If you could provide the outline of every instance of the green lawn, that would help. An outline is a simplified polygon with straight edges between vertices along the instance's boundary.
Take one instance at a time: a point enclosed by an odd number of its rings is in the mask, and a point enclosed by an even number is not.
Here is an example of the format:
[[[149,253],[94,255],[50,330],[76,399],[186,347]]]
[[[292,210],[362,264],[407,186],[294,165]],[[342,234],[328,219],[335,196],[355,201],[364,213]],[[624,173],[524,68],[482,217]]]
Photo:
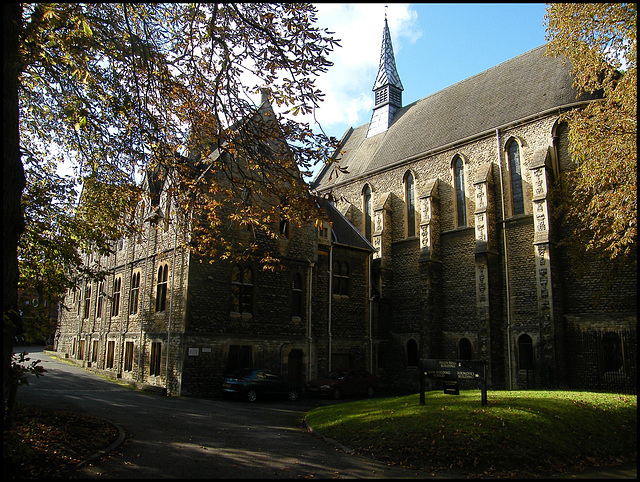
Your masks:
[[[305,415],[308,425],[319,433],[348,447],[390,462],[431,471],[454,468],[468,475],[538,475],[600,465],[613,465],[635,459],[637,448],[637,396],[601,393],[560,391],[488,391],[488,406],[482,408],[480,390],[468,390],[456,395],[445,395],[441,392],[426,392],[425,405],[419,404],[419,394],[399,397],[358,400],[317,408]]]

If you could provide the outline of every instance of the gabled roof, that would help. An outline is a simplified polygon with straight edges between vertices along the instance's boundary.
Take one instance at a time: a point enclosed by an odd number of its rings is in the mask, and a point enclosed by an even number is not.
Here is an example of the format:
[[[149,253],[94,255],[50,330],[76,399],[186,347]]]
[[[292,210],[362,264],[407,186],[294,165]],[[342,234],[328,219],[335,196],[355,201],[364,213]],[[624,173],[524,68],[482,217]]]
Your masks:
[[[563,65],[562,59],[543,56],[547,45],[543,45],[417,101],[398,110],[389,130],[366,139],[368,123],[354,129],[340,148],[344,153],[339,164],[350,172],[329,178],[332,170],[328,167],[320,171],[312,185],[319,190],[327,189],[338,182],[343,182],[392,165],[400,161],[438,149],[518,120],[571,104],[586,97],[578,99],[569,70],[569,63]]]
[[[318,205],[325,211],[332,225],[332,243],[355,248],[367,251],[373,252],[376,250],[367,239],[363,237],[357,228],[340,213],[330,201],[321,198],[317,198]]]

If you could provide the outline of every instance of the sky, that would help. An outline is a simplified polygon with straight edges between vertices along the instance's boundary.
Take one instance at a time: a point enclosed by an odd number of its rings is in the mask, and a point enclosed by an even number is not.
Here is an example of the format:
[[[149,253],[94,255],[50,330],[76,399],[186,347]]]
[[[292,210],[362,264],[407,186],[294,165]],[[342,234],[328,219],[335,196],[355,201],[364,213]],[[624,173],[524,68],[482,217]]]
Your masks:
[[[315,116],[327,135],[340,139],[346,130],[370,122],[373,105],[373,86],[378,69],[385,15],[386,11],[398,73],[403,85],[403,105],[409,104],[539,46],[545,43],[546,29],[544,22],[546,4],[523,3],[519,4],[446,3],[404,4],[391,3],[355,4],[335,4],[322,3],[314,5],[318,8],[317,26],[335,32],[334,37],[340,39],[341,47],[330,54],[329,58],[334,64],[316,83],[326,96]]]

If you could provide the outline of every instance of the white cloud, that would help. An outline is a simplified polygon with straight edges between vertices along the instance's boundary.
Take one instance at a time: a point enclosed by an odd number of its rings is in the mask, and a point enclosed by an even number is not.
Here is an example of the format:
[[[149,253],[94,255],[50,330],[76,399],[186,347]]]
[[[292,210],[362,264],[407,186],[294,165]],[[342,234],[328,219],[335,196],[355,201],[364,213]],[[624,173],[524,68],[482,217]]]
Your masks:
[[[317,79],[317,85],[325,95],[325,99],[315,116],[327,131],[342,125],[354,127],[368,121],[373,105],[373,96],[372,89],[379,63],[385,12],[390,30],[395,56],[408,43],[414,43],[423,34],[418,30],[417,13],[407,4],[391,4],[387,7],[383,4],[317,4],[318,14],[317,26],[335,32],[334,37],[340,40],[341,48],[336,48],[329,58],[334,64],[327,73]]]
[[[385,14],[390,28],[394,52],[397,58],[404,45],[415,43],[422,35],[417,20],[417,12],[408,4],[390,4],[386,7],[382,4],[334,4],[323,3],[315,5],[318,11],[316,26],[334,32],[333,37],[341,42],[330,55],[329,59],[333,64],[326,73],[316,79],[316,86],[325,94],[324,100],[316,111],[315,118],[320,123],[327,134],[340,138],[348,127],[355,127],[368,122],[373,106],[373,96],[372,87],[378,70]],[[299,122],[316,123],[312,115],[307,116],[298,116],[294,119]],[[253,100],[259,103],[259,95],[254,95]],[[246,82],[254,79],[245,78]]]

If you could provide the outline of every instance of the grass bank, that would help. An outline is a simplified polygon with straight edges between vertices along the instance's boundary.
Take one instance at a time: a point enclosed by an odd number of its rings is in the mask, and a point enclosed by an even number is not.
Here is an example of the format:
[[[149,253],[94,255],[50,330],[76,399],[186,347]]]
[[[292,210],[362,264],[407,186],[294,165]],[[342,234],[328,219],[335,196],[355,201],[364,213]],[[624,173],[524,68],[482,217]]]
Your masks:
[[[533,476],[603,465],[612,465],[635,460],[637,449],[637,396],[600,393],[564,391],[488,391],[488,406],[482,408],[479,390],[469,390],[455,396],[433,391],[426,394],[425,405],[420,405],[418,394],[400,397],[359,400],[317,408],[306,415],[307,424],[317,432],[346,446],[388,462],[435,472],[453,468],[469,476]]]

